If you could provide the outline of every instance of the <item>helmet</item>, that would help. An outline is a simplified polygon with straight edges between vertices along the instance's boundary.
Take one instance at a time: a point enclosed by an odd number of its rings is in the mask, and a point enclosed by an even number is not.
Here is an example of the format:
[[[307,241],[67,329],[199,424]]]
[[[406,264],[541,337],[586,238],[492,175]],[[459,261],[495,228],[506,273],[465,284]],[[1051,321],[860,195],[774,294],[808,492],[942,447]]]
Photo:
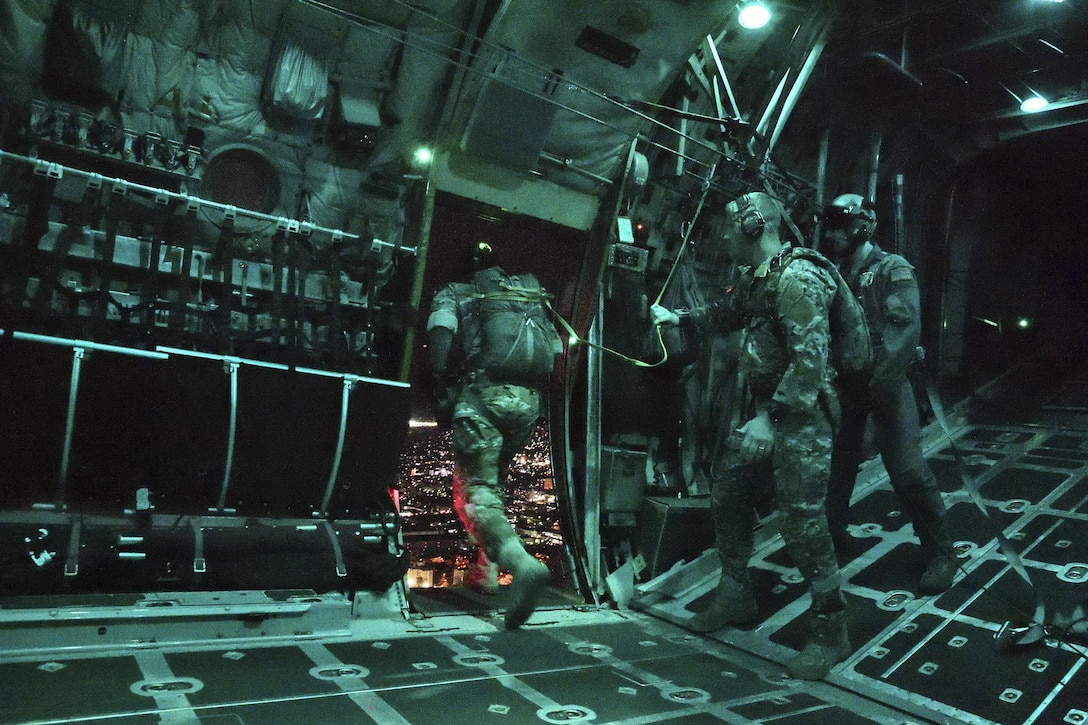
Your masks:
[[[821,220],[822,224],[825,230],[840,229],[845,229],[852,248],[856,248],[871,238],[876,228],[876,214],[873,205],[861,195],[849,193],[838,196],[824,209]]]
[[[460,240],[455,247],[449,268],[443,271],[452,279],[465,279],[496,264],[494,251],[490,243],[484,240]]]
[[[476,272],[492,266],[494,254],[492,247],[487,241],[481,240],[472,244],[470,248],[473,268]]]

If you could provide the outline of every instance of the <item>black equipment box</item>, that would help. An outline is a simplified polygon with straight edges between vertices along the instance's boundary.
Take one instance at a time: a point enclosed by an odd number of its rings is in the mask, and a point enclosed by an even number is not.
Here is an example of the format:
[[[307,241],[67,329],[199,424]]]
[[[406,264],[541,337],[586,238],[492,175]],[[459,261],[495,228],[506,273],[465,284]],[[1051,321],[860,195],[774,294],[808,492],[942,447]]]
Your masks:
[[[639,517],[641,535],[640,550],[648,566],[642,578],[648,580],[661,574],[680,561],[694,559],[707,549],[714,546],[714,533],[709,506],[709,497],[645,497]]]
[[[407,431],[410,389],[406,383],[166,347],[142,349],[8,331],[0,333],[0,476],[0,573],[5,593],[95,592],[297,588],[321,591],[387,588],[408,569],[391,492],[399,484],[399,458]]]
[[[399,544],[399,525],[394,513],[369,521],[339,522],[241,519],[232,517],[145,516],[135,515],[123,519],[43,513],[8,514],[0,522],[0,551],[4,552],[0,578],[5,596],[90,593],[106,594],[169,591],[307,589],[322,593],[365,590],[382,592],[401,579],[407,571],[408,557]]]

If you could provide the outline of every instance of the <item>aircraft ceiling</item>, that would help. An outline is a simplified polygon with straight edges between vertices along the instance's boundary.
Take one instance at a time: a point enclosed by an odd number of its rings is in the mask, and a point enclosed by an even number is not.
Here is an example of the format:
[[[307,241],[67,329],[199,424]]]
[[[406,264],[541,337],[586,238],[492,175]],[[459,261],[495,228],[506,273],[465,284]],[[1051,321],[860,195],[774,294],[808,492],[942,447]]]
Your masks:
[[[1010,136],[1082,122],[1088,117],[1088,11],[1083,0],[1014,0],[977,2],[934,0],[926,2],[880,3],[844,2],[828,45],[825,82],[829,88],[840,86],[849,94],[851,107],[839,110],[884,114],[901,112],[907,121],[936,136],[958,139],[960,154],[984,148]],[[1019,110],[1019,102],[1036,94],[1051,103],[1046,112],[1035,115]]]
[[[812,177],[813,140],[825,127],[880,133],[906,131],[952,165],[1010,137],[1088,120],[1088,14],[1085,0],[941,0],[766,2],[775,15],[763,30],[744,30],[736,24],[737,3],[718,0],[553,0],[549,2],[503,2],[499,0],[268,0],[13,0],[0,17],[0,83],[9,103],[26,103],[43,95],[119,118],[122,125],[172,138],[198,126],[207,156],[238,143],[253,145],[272,158],[284,179],[284,212],[343,228],[396,216],[403,194],[427,174],[412,158],[417,145],[437,150],[431,180],[436,188],[584,230],[592,224],[601,202],[624,176],[635,139],[651,158],[678,154],[696,177],[724,154],[756,167],[773,153],[786,173]],[[1051,101],[1051,109],[1031,116],[1018,110],[1016,101],[1036,93]],[[738,115],[747,125],[722,127],[707,120]],[[375,231],[384,238],[398,236],[396,219]]]

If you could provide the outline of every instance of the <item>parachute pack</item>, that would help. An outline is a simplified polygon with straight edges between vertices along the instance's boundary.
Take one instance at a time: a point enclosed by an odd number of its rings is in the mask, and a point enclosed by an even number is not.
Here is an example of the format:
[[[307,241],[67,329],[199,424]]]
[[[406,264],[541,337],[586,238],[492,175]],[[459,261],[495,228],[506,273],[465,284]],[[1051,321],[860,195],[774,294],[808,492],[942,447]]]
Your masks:
[[[463,315],[464,344],[469,367],[483,372],[496,381],[535,381],[551,372],[557,355],[562,351],[562,341],[549,318],[546,303],[549,296],[533,274],[508,275],[501,268],[493,267],[476,273],[473,279],[474,294],[465,303],[468,307]]]

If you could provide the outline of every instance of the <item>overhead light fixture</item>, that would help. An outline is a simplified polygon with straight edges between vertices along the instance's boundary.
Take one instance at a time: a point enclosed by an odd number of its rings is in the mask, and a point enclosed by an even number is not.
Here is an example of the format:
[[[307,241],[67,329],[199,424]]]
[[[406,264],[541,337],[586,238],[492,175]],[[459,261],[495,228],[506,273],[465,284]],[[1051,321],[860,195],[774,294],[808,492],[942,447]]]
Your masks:
[[[1049,103],[1047,100],[1037,95],[1033,95],[1026,98],[1021,102],[1020,107],[1021,111],[1028,113],[1035,113],[1043,110],[1048,107]]]
[[[429,165],[431,162],[433,157],[433,153],[430,148],[421,146],[416,149],[413,155],[413,160],[417,165],[424,166]]]
[[[1048,101],[1028,86],[1029,95],[1023,98],[1019,96],[1002,83],[999,84],[1018,102],[1021,112],[1028,113],[1036,113],[1046,109],[1049,105]]]
[[[769,22],[771,15],[769,9],[758,0],[752,0],[752,1],[741,4],[738,16],[738,21],[741,26],[748,29],[756,29],[761,28]]]
[[[1060,47],[1042,38],[1036,39],[1042,44],[1043,44],[1060,54],[1065,55],[1064,51]]]

